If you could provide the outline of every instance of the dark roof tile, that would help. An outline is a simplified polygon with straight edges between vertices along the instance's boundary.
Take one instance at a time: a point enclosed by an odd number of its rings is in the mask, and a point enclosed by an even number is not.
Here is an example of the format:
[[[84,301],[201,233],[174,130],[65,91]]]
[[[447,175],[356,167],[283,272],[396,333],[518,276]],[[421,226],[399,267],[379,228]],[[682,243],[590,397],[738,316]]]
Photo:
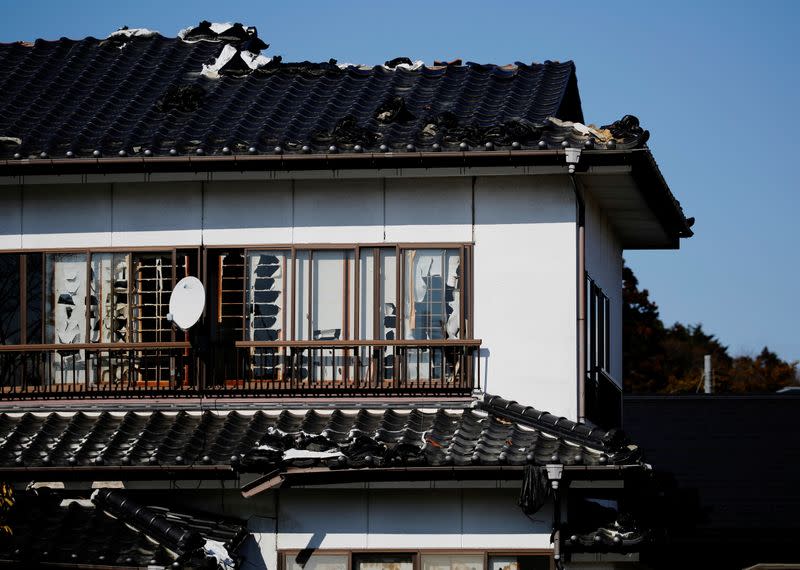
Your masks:
[[[293,409],[253,411],[102,412],[0,414],[0,467],[55,468],[122,466],[228,465],[247,471],[267,471],[275,467],[291,465],[294,460],[283,460],[285,451],[300,452],[299,464],[317,463],[334,467],[367,463],[378,466],[401,463],[437,465],[502,464],[519,465],[557,461],[566,464],[617,464],[638,463],[641,459],[637,446],[630,446],[621,432],[595,429],[493,396],[488,396],[475,407],[456,405],[451,409],[424,409],[398,405],[377,409]],[[334,452],[336,457],[322,458],[314,456],[314,452]]]
[[[539,126],[538,131],[528,129],[531,140],[519,141],[535,147],[541,134],[550,145],[566,138],[578,145],[588,136],[546,122],[549,117],[581,122],[583,118],[573,62],[548,62],[505,66],[473,64],[427,67],[340,67],[334,63],[284,63],[276,56],[267,65],[238,77],[223,75],[212,80],[201,74],[203,64],[219,55],[223,45],[216,41],[191,42],[152,35],[105,42],[92,39],[0,44],[0,62],[5,72],[0,82],[0,136],[22,139],[21,145],[3,145],[0,155],[38,156],[42,151],[53,157],[63,157],[69,150],[79,157],[91,157],[94,149],[106,156],[116,156],[121,149],[134,156],[149,148],[155,156],[168,154],[173,147],[186,154],[201,148],[209,155],[220,154],[225,145],[239,152],[252,146],[262,153],[279,146],[292,150],[308,143],[325,152],[331,143],[349,150],[356,143],[373,150],[382,143],[391,148],[404,148],[408,143],[424,149],[436,144],[457,145],[465,136],[472,145],[483,145],[482,136],[509,146],[512,141],[494,131],[511,121]],[[378,119],[379,111],[393,99],[402,103],[403,112]],[[445,113],[455,122],[434,132],[426,127]],[[644,141],[622,134],[623,144],[635,147]],[[352,128],[336,129],[346,120]]]

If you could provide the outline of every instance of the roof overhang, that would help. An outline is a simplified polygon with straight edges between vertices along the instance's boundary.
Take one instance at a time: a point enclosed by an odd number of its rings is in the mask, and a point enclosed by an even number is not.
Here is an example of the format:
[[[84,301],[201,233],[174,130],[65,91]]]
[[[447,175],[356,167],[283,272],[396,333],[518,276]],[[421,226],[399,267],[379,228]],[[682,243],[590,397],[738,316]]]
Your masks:
[[[0,185],[14,185],[105,182],[126,181],[187,180],[229,180],[239,173],[251,179],[301,178],[304,174],[318,177],[327,171],[339,179],[368,173],[374,176],[490,175],[568,173],[564,150],[492,150],[455,152],[414,152],[246,155],[102,158],[93,159],[32,159],[0,161]],[[663,177],[649,149],[629,150],[583,150],[576,171],[583,186],[607,213],[624,249],[678,248],[680,238],[692,236],[691,226]]]
[[[270,490],[300,486],[314,486],[353,483],[436,481],[518,481],[523,478],[524,466],[497,465],[475,466],[438,466],[373,468],[351,469],[332,469],[316,467],[306,468],[292,468],[271,472],[242,485],[241,490],[243,496],[249,498]],[[632,464],[597,466],[564,466],[562,477],[566,480],[583,480],[600,481],[619,478],[629,474],[646,472],[647,468],[643,463]]]

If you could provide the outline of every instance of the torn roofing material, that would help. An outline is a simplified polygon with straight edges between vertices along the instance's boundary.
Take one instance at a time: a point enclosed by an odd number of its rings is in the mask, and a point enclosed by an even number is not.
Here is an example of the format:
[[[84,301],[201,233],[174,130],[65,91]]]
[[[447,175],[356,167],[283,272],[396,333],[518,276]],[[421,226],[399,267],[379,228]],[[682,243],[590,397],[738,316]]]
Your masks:
[[[563,163],[560,153],[569,148],[586,149],[580,169],[606,162],[624,166],[641,164],[649,134],[631,114],[600,128],[585,125],[573,62],[518,63],[505,66],[456,61],[429,66],[402,56],[371,67],[330,61],[287,63],[278,55],[268,57],[260,53],[269,46],[258,38],[256,28],[205,22],[181,32],[180,38],[167,38],[149,30],[120,30],[102,41],[94,38],[0,44],[0,61],[5,72],[0,81],[0,175],[73,174],[124,172],[179,172],[264,170],[491,166],[526,165],[548,160]],[[674,239],[691,236],[690,224],[651,159],[638,178],[645,193],[654,197],[655,211]]]
[[[119,470],[147,469],[149,478],[173,476],[172,470],[181,469],[183,477],[191,477],[191,469],[226,468],[235,471],[266,473],[288,467],[321,467],[329,469],[345,469],[399,467],[519,466],[557,462],[567,465],[599,466],[641,464],[639,449],[628,442],[620,432],[596,429],[488,395],[483,401],[429,409],[399,404],[372,409],[337,406],[320,409],[293,409],[155,412],[124,411],[51,413],[0,413],[0,464],[10,476],[29,477],[32,471],[100,471],[109,467],[119,479]]]
[[[337,65],[334,60],[324,63],[284,63],[280,57],[261,58],[258,46],[242,49],[245,42],[189,41],[152,34],[128,33],[104,40],[93,39],[0,44],[0,61],[5,72],[0,83],[0,158],[26,157],[83,158],[144,155],[195,154],[199,148],[206,155],[249,152],[272,153],[277,146],[286,152],[327,151],[332,144],[351,151],[356,145],[377,151],[381,146],[404,150],[409,143],[419,148],[450,147],[458,149],[461,142],[478,146],[491,141],[507,146],[516,141],[536,149],[540,139],[538,128],[550,118],[581,123],[583,118],[573,62],[504,66],[475,64],[431,66],[409,64],[401,58],[373,67]],[[189,89],[195,93],[195,105],[189,108],[171,100]],[[204,66],[220,75],[214,80],[202,75]],[[399,101],[403,108],[403,113],[385,112]],[[356,134],[340,127],[349,122],[360,129]],[[546,144],[559,149],[562,141],[556,138]],[[528,140],[514,141],[515,129]],[[357,133],[372,133],[363,140]],[[512,132],[498,135],[498,129]]]
[[[111,567],[145,567],[149,565],[168,566],[174,562],[191,567],[205,563],[209,552],[216,552],[218,559],[226,554],[235,563],[239,558],[235,555],[248,534],[244,522],[196,512],[185,512],[150,503],[147,497],[117,490],[102,489],[95,491],[90,501],[83,499],[74,499],[73,495],[44,487],[17,494],[8,522],[14,534],[0,542],[0,559],[31,567],[38,564]]]

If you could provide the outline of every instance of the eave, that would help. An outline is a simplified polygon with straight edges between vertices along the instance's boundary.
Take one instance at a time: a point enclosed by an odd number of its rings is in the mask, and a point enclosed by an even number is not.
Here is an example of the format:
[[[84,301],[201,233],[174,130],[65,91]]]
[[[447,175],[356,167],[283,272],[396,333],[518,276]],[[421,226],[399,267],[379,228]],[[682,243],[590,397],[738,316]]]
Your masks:
[[[374,171],[376,176],[386,176],[389,171],[395,176],[410,175],[425,176],[447,171],[473,176],[491,174],[487,169],[521,169],[547,167],[546,173],[566,173],[565,151],[561,150],[491,150],[487,151],[470,151],[303,154],[191,156],[4,160],[0,162],[0,180],[6,185],[23,185],[41,183],[57,183],[60,177],[80,177],[85,182],[97,175],[112,183],[115,176],[141,176],[143,181],[149,181],[151,176],[166,175],[179,179],[185,175],[189,179],[196,179],[199,174],[210,181],[216,173],[263,173],[265,179],[284,177],[301,177],[303,173],[330,171],[340,178],[346,178],[348,173]],[[613,208],[607,211],[613,225],[619,225],[620,242],[624,249],[649,248],[677,248],[681,237],[691,237],[690,224],[661,174],[648,148],[631,150],[583,150],[577,170],[582,178],[591,181],[594,175],[604,168],[623,167],[621,188],[635,198],[637,223],[646,225],[646,231],[640,232],[632,227],[626,232],[623,218],[616,220]],[[533,173],[523,170],[522,174]]]

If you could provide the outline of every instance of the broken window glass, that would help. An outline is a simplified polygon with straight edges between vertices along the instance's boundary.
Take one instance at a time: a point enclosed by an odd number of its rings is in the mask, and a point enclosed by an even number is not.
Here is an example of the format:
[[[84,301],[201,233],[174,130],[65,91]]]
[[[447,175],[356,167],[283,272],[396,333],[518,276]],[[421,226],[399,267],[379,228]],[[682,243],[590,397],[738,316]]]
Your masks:
[[[87,255],[83,253],[53,253],[46,256],[46,326],[45,337],[48,343],[61,344],[83,343],[87,341],[86,320],[86,301]]]
[[[248,251],[247,256],[247,283],[246,296],[247,340],[266,341],[285,340],[286,285],[287,251]]]
[[[162,253],[134,253],[131,257],[131,294],[129,311],[130,316],[129,335],[132,342],[168,342],[172,340],[172,326],[166,319],[169,309],[169,300],[172,288],[173,274],[172,255],[169,251]]]
[[[129,282],[128,271],[129,263],[128,254],[122,253],[93,253],[91,260],[91,275],[90,316],[90,341],[102,343],[128,342],[129,320]]]
[[[405,287],[404,310],[405,338],[415,340],[432,340],[460,338],[460,257],[458,249],[431,249],[405,250]]]
[[[46,311],[45,338],[48,343],[68,345],[87,342],[87,255],[83,253],[55,253],[46,255]],[[50,355],[55,383],[67,383],[82,382],[86,365],[86,350],[63,348]]]

